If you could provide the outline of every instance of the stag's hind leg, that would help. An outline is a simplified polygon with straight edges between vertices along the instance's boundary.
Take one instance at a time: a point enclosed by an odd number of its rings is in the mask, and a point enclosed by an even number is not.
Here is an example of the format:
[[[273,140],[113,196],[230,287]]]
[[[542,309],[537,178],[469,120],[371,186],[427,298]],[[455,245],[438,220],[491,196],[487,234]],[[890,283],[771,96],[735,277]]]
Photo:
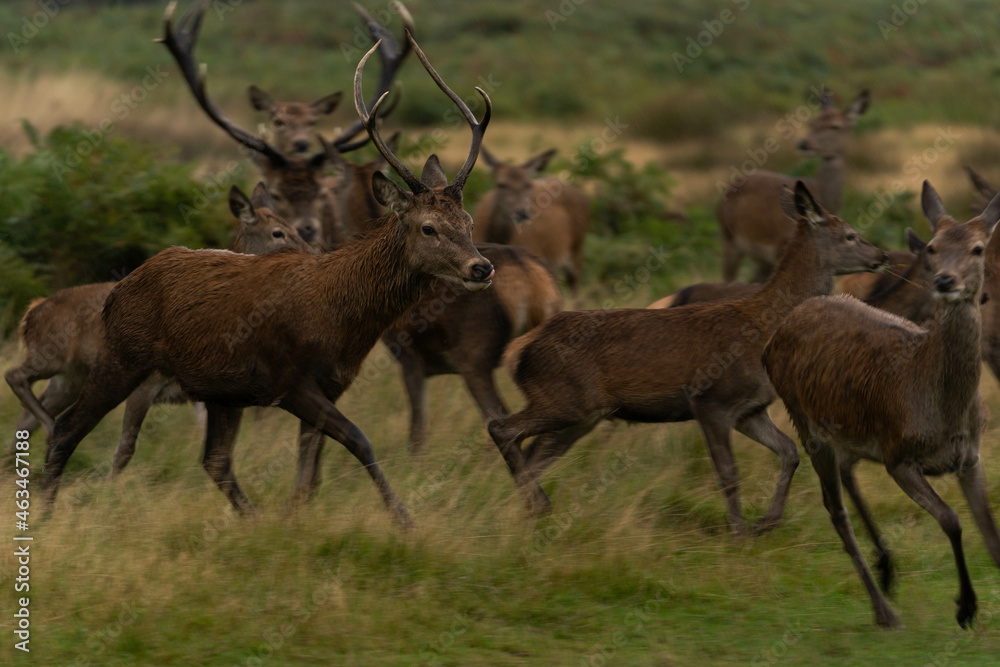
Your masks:
[[[243,409],[207,403],[207,418],[205,444],[202,465],[212,479],[238,512],[245,515],[254,513],[255,509],[238,484],[232,466],[232,450],[237,435]]]
[[[956,619],[962,628],[970,627],[976,612],[977,604],[976,598],[967,569],[961,538],[962,529],[957,513],[944,502],[927,481],[917,463],[907,462],[896,466],[888,471],[904,492],[915,502],[934,517],[950,540],[959,576],[960,589]]]
[[[51,439],[54,431],[55,417],[43,404],[32,390],[32,385],[37,381],[52,377],[55,371],[44,367],[44,360],[39,360],[35,364],[31,358],[21,365],[10,369],[5,374],[6,381],[25,409],[31,413],[43,427],[48,438]]]
[[[39,399],[44,409],[49,415],[58,416],[72,404],[79,395],[82,383],[65,375],[57,374],[51,378],[48,385]],[[30,410],[24,409],[18,418],[15,427],[15,431],[26,431],[30,434],[36,431],[41,423]],[[13,442],[11,449],[13,452]]]
[[[315,496],[321,481],[321,459],[325,438],[322,432],[314,428],[308,422],[300,421],[299,448],[299,454],[296,487],[293,493],[292,504],[301,504],[312,500]]]
[[[388,509],[393,512],[398,522],[405,528],[412,524],[405,507],[395,494],[381,471],[374,454],[372,444],[361,430],[342,414],[316,383],[304,381],[291,393],[282,399],[280,406],[300,419],[311,424],[318,430],[341,443],[361,462],[377,487]]]
[[[404,350],[398,357],[401,367],[401,373],[409,401],[411,412],[408,449],[411,454],[420,454],[423,450],[427,427],[426,410],[427,406],[426,389],[426,378],[424,364],[419,355],[409,350]]]
[[[766,406],[743,418],[737,425],[738,431],[771,449],[780,458],[781,466],[779,478],[770,507],[766,515],[754,527],[754,532],[759,534],[769,531],[778,525],[782,518],[791,482],[799,463],[799,456],[795,443],[775,425],[768,414]]]

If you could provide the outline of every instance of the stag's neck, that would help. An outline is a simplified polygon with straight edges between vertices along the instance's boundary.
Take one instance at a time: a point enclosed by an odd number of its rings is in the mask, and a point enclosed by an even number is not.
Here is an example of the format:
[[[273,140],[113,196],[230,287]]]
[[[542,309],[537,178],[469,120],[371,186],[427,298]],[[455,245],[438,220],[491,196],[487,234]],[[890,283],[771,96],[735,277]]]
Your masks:
[[[978,390],[981,370],[981,318],[979,304],[980,296],[976,295],[972,300],[953,302],[942,301],[938,303],[933,318],[927,326],[927,334],[915,355],[913,367],[917,378],[921,373],[925,377],[920,381],[915,380],[915,384],[938,387],[937,401],[944,413],[957,416],[963,413]]]
[[[357,347],[362,355],[367,355],[382,333],[419,299],[427,278],[414,272],[406,261],[406,237],[395,213],[378,221],[375,229],[360,239],[323,258],[327,270],[320,272],[326,282],[324,298],[331,318],[342,323],[341,331],[348,332],[353,347]]]
[[[822,158],[817,177],[817,200],[827,211],[836,215],[840,212],[842,201],[844,157]]]

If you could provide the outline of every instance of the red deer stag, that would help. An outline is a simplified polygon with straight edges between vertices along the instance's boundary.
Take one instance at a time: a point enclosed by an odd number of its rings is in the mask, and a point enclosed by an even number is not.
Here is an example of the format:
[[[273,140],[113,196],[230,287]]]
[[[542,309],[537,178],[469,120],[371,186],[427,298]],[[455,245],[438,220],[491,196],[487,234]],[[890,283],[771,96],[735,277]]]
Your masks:
[[[731,184],[718,205],[717,214],[722,232],[723,248],[723,278],[727,281],[734,280],[742,257],[748,256],[756,266],[754,282],[764,282],[781,255],[782,248],[794,234],[795,227],[783,215],[780,205],[780,194],[784,186],[793,187],[796,179],[773,172],[760,170],[749,175],[739,184]],[[801,151],[819,156],[821,161],[817,178],[804,181],[827,211],[836,215],[840,212],[843,182],[844,159],[852,126],[868,107],[871,96],[867,90],[862,91],[847,109],[842,111],[834,107],[832,94],[824,89],[820,100],[821,112],[810,121],[808,135],[797,145]]]
[[[101,314],[106,299],[116,283],[106,282],[68,288],[32,303],[20,322],[19,335],[26,357],[24,363],[6,371],[6,381],[25,407],[17,422],[17,429],[32,432],[41,425],[51,439],[55,417],[75,401],[96,358],[104,330]],[[295,229],[271,213],[265,187],[259,183],[250,200],[235,185],[230,191],[230,208],[240,222],[231,250],[238,253],[260,254],[287,247],[309,252],[316,252],[299,237]],[[133,393],[127,402],[120,450],[132,449],[148,405],[139,413],[139,406],[146,401],[171,402],[186,399],[175,385],[152,383]],[[33,383],[47,378],[52,378],[39,398],[32,391]]]
[[[546,263],[553,272],[564,275],[571,289],[576,291],[581,276],[583,244],[588,225],[589,205],[584,195],[576,188],[555,177],[534,178],[544,170],[556,150],[549,150],[519,165],[501,162],[483,148],[483,158],[490,168],[497,188],[485,194],[475,208],[474,216],[478,223],[473,236],[475,242],[487,242],[522,246]]]
[[[964,559],[959,516],[938,495],[924,476],[955,472],[992,559],[1000,567],[1000,539],[991,513],[979,450],[987,415],[980,393],[980,295],[983,285],[986,248],[1000,216],[1000,196],[995,197],[981,215],[961,225],[947,214],[935,190],[925,180],[922,196],[923,210],[936,231],[921,257],[934,278],[936,312],[926,330],[845,296],[811,299],[795,310],[776,331],[764,351],[764,363],[776,391],[783,400],[819,478],[825,507],[870,597],[878,625],[892,628],[901,623],[876,585],[858,545],[840,492],[843,481],[877,548],[883,588],[890,586],[892,567],[887,550],[850,476],[850,469],[859,458],[880,462],[902,490],[936,519],[951,542],[960,581],[957,619],[962,628],[970,625],[977,609],[976,598]]]
[[[439,88],[455,103],[473,130],[469,155],[450,186],[436,156],[429,157],[419,179],[387,148],[375,124],[384,93],[368,112],[363,101],[361,81],[364,66],[377,47],[366,53],[355,72],[354,102],[372,142],[409,187],[410,194],[379,173],[374,178],[374,192],[391,212],[370,235],[324,256],[285,252],[256,256],[172,248],[157,254],[120,282],[112,292],[104,309],[105,334],[98,357],[78,401],[57,420],[42,485],[49,505],[54,501],[63,467],[79,442],[108,412],[154,371],[176,379],[188,395],[207,404],[207,426],[203,467],[238,511],[249,512],[254,508],[237,483],[231,454],[243,406],[277,405],[341,443],[364,465],[390,511],[406,526],[409,515],[380,470],[369,439],[335,407],[335,403],[352,381],[379,336],[416,302],[429,278],[457,281],[472,291],[487,288],[493,276],[493,266],[477,252],[471,241],[472,218],[463,209],[462,188],[475,162],[492,111],[488,95],[477,87],[487,107],[480,123],[461,99],[440,78],[409,34],[414,51]],[[299,481],[316,479],[320,453],[300,450]],[[270,312],[235,342],[227,337],[238,322],[246,322],[255,313]],[[164,40],[176,50],[176,39],[168,13]]]
[[[382,340],[400,363],[404,383],[411,407],[409,446],[411,453],[419,453],[423,447],[426,428],[426,378],[431,375],[460,374],[487,421],[508,414],[493,381],[492,372],[499,364],[505,347],[510,340],[537,326],[561,309],[561,296],[554,278],[543,264],[522,248],[492,244],[476,244],[476,249],[495,266],[496,280],[492,289],[482,294],[469,294],[444,281],[436,281],[424,294],[412,311],[383,334]]]
[[[184,79],[201,108],[211,120],[242,146],[248,149],[261,171],[273,200],[276,213],[294,225],[303,239],[319,248],[331,250],[347,240],[348,236],[337,217],[336,193],[328,189],[324,178],[327,165],[336,155],[358,148],[368,140],[351,141],[363,128],[360,123],[353,124],[331,142],[322,141],[323,149],[309,156],[288,155],[277,147],[241,128],[223,114],[206,94],[204,73],[200,73],[193,52],[204,14],[211,0],[198,0],[178,22],[183,29],[176,39],[164,42],[178,64]],[[389,90],[393,78],[407,51],[394,49],[391,41],[384,40],[380,55],[384,64],[376,99]],[[171,20],[176,7],[176,0],[167,7],[167,19]]]
[[[885,260],[882,251],[862,239],[850,225],[821,209],[800,181],[793,196],[789,189],[782,197],[787,215],[796,217],[796,233],[767,285],[758,294],[737,300],[669,309],[628,309],[563,312],[510,344],[505,362],[528,401],[522,412],[490,422],[489,431],[533,510],[546,510],[550,503],[536,480],[549,462],[566,451],[602,419],[621,419],[638,422],[678,422],[696,419],[702,430],[728,507],[728,523],[737,536],[746,533],[739,500],[737,471],[729,440],[733,427],[777,453],[781,461],[781,471],[771,506],[756,530],[770,530],[780,521],[792,476],[799,462],[795,444],[773,424],[766,410],[775,397],[760,360],[765,341],[785,315],[807,298],[831,292],[834,274],[875,269]],[[530,436],[537,436],[523,456],[520,444]]]

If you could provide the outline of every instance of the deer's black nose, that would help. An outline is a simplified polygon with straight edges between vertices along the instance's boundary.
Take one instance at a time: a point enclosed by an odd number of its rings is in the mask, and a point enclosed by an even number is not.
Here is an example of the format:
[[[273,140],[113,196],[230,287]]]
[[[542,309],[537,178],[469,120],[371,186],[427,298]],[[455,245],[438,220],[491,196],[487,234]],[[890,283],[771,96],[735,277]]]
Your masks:
[[[798,150],[803,151],[808,151],[809,149],[809,145],[807,141],[808,140],[803,139],[798,142],[797,145]]]
[[[471,271],[473,279],[477,281],[484,281],[490,279],[494,272],[494,267],[490,262],[486,261],[474,265]]]
[[[303,153],[307,152],[310,146],[310,142],[307,140],[296,140],[293,145],[295,152],[299,153]]]
[[[316,235],[316,227],[311,224],[296,226],[297,231],[304,242],[309,243],[315,239]]]
[[[947,274],[940,274],[935,276],[934,283],[935,287],[938,292],[944,293],[952,291],[954,288],[955,280],[954,276]]]

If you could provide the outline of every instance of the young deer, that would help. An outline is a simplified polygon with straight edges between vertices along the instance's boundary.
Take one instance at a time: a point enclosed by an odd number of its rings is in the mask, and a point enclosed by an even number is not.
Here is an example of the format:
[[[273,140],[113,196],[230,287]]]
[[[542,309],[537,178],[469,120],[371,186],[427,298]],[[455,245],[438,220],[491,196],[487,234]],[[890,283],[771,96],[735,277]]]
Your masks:
[[[25,408],[17,421],[16,429],[32,432],[41,425],[50,439],[55,417],[77,399],[88,373],[95,362],[104,330],[101,313],[108,296],[116,283],[106,282],[63,289],[30,305],[19,325],[19,336],[26,358],[22,364],[7,371],[6,380]],[[231,250],[238,253],[261,254],[281,248],[292,248],[309,252],[316,252],[299,237],[295,229],[271,213],[266,189],[259,183],[250,199],[234,185],[230,193],[230,208],[240,222]],[[164,381],[158,388],[150,387],[133,393],[127,402],[120,451],[132,449],[148,405],[139,412],[144,401],[173,402],[186,399],[176,386]],[[36,397],[32,390],[33,383],[47,378],[52,378],[40,397]]]
[[[172,248],[157,254],[120,282],[112,292],[104,309],[105,337],[79,400],[58,419],[45,468],[44,492],[49,503],[54,501],[63,467],[79,442],[108,412],[154,372],[176,379],[186,394],[207,404],[207,426],[203,467],[239,512],[254,511],[236,480],[231,454],[243,406],[275,404],[341,443],[364,465],[386,504],[404,526],[409,517],[380,470],[368,438],[336,408],[335,403],[351,383],[380,335],[417,301],[427,281],[434,277],[463,284],[469,291],[487,288],[493,276],[493,266],[477,252],[471,241],[472,218],[463,210],[462,188],[474,164],[492,111],[489,96],[477,87],[487,107],[481,122],[441,79],[408,34],[414,51],[439,88],[454,102],[473,130],[469,155],[450,186],[436,156],[429,157],[419,180],[385,145],[375,124],[384,93],[369,111],[365,108],[361,85],[363,68],[377,45],[359,62],[354,83],[354,104],[373,143],[413,192],[408,193],[379,173],[372,184],[380,202],[392,211],[370,235],[324,256],[282,251],[258,256]],[[299,486],[318,484],[319,438],[300,440]],[[175,39],[168,19],[165,41]],[[256,321],[257,326],[239,327],[241,323]]]
[[[764,352],[764,363],[776,391],[783,400],[820,479],[824,501],[832,521],[870,597],[878,626],[892,627],[901,623],[875,584],[856,541],[841,495],[842,481],[877,546],[883,588],[888,589],[893,573],[889,554],[854,483],[850,469],[859,458],[881,462],[902,490],[937,520],[952,544],[960,582],[957,619],[962,628],[970,625],[976,610],[976,599],[965,563],[958,515],[939,497],[924,476],[955,472],[994,562],[1000,567],[1000,540],[990,509],[978,448],[987,417],[980,393],[980,293],[983,285],[985,249],[1000,216],[1000,196],[995,197],[981,215],[961,225],[948,215],[934,189],[924,181],[922,206],[935,231],[920,260],[934,276],[936,310],[927,330],[846,297],[811,299],[795,310],[775,332]]]
[[[722,232],[723,248],[723,277],[726,282],[734,280],[742,257],[748,256],[757,267],[753,282],[764,282],[781,255],[782,248],[794,234],[794,227],[783,214],[778,202],[783,186],[793,187],[796,179],[773,172],[760,170],[751,174],[740,184],[730,186],[718,205],[717,214]],[[809,123],[809,134],[797,144],[800,151],[817,155],[821,160],[816,180],[809,179],[804,181],[824,208],[835,215],[840,212],[843,182],[844,159],[852,126],[868,107],[871,96],[867,90],[862,91],[847,109],[842,111],[834,107],[832,94],[824,90],[820,100],[821,112]]]
[[[505,347],[510,340],[534,328],[561,309],[561,294],[553,276],[543,264],[521,247],[476,243],[476,249],[495,266],[496,280],[492,289],[482,294],[472,294],[461,291],[451,283],[437,281],[426,291],[412,311],[384,333],[381,339],[400,363],[404,383],[411,407],[409,446],[410,453],[419,453],[423,447],[426,428],[426,378],[431,375],[460,374],[487,421],[508,414],[493,382],[492,372],[499,364]]]
[[[779,523],[798,458],[795,444],[774,425],[766,410],[775,397],[760,360],[765,341],[789,311],[807,298],[831,292],[834,274],[875,269],[885,260],[882,251],[862,239],[848,223],[823,211],[800,181],[794,193],[784,192],[785,212],[796,219],[796,233],[771,279],[759,294],[736,300],[671,309],[629,309],[562,312],[511,344],[504,362],[528,401],[522,412],[490,422],[489,431],[534,510],[548,509],[548,499],[535,480],[551,459],[561,454],[603,419],[621,419],[638,422],[676,422],[698,420],[727,502],[729,526],[738,536],[746,532],[738,495],[738,476],[730,444],[730,433],[733,428],[773,450],[781,459],[781,472],[770,508],[756,529],[766,531]],[[530,436],[537,436],[523,457],[520,444]]]
[[[497,188],[485,194],[476,207],[474,215],[478,222],[473,237],[476,242],[484,242],[517,245],[525,248],[547,264],[553,272],[564,274],[571,289],[575,291],[579,283],[582,267],[582,249],[588,225],[589,207],[587,199],[579,190],[555,177],[536,178],[545,168],[556,151],[552,149],[532,158],[520,165],[501,162],[483,148],[483,158],[489,166]]]
[[[325,177],[327,165],[341,154],[357,149],[367,143],[368,139],[352,140],[364,128],[360,122],[354,123],[329,143],[321,138],[322,150],[306,156],[286,154],[283,150],[241,128],[223,114],[206,94],[204,73],[200,72],[193,53],[204,14],[212,0],[197,0],[179,21],[178,31],[162,39],[180,67],[183,78],[199,105],[210,119],[243,147],[250,150],[253,159],[260,169],[274,203],[275,213],[289,221],[298,231],[301,237],[318,248],[329,250],[339,246],[349,238],[337,216],[337,193],[326,186]],[[390,90],[393,78],[409,49],[399,50],[381,25],[366,22],[370,33],[386,36],[379,51],[383,70],[375,100]],[[165,22],[171,22],[176,6],[176,0],[168,6]]]

